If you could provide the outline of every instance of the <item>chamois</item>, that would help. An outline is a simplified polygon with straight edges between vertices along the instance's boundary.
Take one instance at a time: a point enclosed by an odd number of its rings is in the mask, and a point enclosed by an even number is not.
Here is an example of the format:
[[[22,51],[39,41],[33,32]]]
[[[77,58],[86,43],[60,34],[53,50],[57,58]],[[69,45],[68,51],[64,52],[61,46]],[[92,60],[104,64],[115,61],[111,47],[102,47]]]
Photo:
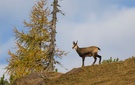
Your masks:
[[[94,60],[93,64],[91,65],[94,65],[97,59],[98,56],[99,59],[99,64],[101,64],[101,57],[102,56],[98,55],[98,50],[100,50],[100,48],[96,46],[92,46],[83,48],[79,48],[78,44],[77,46],[78,41],[76,42],[73,41],[73,45],[72,49],[75,49],[79,56],[82,57],[82,68],[84,65],[85,57],[89,57],[93,56]]]

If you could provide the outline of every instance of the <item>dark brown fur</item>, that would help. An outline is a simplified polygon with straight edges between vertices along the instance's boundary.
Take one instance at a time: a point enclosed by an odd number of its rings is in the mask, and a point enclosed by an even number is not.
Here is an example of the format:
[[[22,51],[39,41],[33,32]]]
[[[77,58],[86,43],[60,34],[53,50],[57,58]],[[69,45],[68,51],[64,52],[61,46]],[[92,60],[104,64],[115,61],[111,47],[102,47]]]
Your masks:
[[[93,64],[91,65],[94,65],[97,59],[98,56],[99,59],[99,65],[101,62],[101,57],[102,56],[98,55],[98,50],[100,50],[100,48],[96,46],[92,46],[83,48],[79,48],[79,45],[78,47],[77,42],[75,42],[77,43],[73,42],[73,47],[72,48],[76,49],[76,52],[80,55],[78,56],[82,57],[82,68],[84,65],[85,57],[89,57],[93,56],[94,60]]]

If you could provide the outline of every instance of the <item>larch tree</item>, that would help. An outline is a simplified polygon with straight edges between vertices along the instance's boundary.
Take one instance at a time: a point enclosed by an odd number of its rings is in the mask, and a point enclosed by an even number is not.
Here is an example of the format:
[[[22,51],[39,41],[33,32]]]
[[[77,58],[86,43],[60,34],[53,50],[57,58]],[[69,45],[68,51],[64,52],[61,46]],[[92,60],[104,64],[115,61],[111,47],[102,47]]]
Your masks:
[[[46,8],[47,0],[40,0],[33,8],[31,12],[30,18],[30,22],[29,23],[25,21],[24,20],[24,24],[27,29],[27,31],[23,32],[25,31],[20,32],[16,29],[18,28],[14,28],[14,31],[16,39],[16,43],[17,49],[15,53],[14,53],[10,51],[7,53],[10,55],[10,59],[8,61],[9,63],[7,67],[6,67],[8,74],[16,79],[31,73],[38,72],[53,71],[54,69],[54,64],[59,63],[57,64],[61,64],[53,57],[56,56],[61,57],[62,55],[66,55],[65,51],[60,50],[57,48],[55,48],[55,43],[56,25],[56,17],[54,17],[53,18],[54,10],[51,14],[48,8],[47,6]],[[52,20],[50,17],[52,14]],[[54,23],[54,18],[55,18],[55,22]],[[58,0],[54,0],[54,2],[56,1]],[[51,68],[49,67],[52,66]]]

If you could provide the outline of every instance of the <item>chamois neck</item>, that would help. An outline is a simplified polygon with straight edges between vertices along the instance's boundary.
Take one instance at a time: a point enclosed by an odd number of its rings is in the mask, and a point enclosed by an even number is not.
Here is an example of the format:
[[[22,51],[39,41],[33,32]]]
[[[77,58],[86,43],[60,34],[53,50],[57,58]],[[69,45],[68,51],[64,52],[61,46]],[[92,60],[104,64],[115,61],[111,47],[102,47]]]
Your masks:
[[[76,50],[78,52],[80,48],[79,48],[78,44]]]

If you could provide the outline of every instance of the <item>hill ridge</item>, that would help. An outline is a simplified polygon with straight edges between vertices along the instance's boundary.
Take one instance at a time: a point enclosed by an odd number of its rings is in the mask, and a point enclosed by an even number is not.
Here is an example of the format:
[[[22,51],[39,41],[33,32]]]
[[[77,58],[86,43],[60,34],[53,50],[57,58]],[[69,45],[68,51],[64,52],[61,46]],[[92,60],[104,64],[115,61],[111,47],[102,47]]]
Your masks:
[[[50,79],[45,79],[38,77],[35,80],[34,78],[26,79],[29,75],[26,77],[16,80],[13,85],[24,85],[23,81],[24,83],[25,81],[25,85],[135,85],[135,57],[127,59],[124,61],[123,61],[112,63],[98,65],[92,66],[87,66],[78,68],[74,68],[70,71],[64,74],[58,73],[53,73],[52,72],[53,76],[57,76],[57,77]],[[35,74],[30,74],[33,75]]]

